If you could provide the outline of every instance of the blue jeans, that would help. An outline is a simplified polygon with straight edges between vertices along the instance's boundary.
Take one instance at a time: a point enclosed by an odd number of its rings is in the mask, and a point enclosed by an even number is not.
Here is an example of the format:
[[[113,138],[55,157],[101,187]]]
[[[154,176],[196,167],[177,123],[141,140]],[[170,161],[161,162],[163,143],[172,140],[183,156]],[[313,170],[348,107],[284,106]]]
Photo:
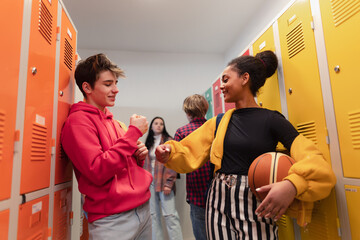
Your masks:
[[[152,240],[160,240],[164,239],[162,230],[161,221],[161,213],[164,218],[167,229],[168,235],[169,235],[169,239],[174,240],[183,240],[182,235],[180,221],[178,214],[175,208],[175,199],[173,190],[169,195],[166,195],[162,192],[155,192],[153,182],[150,186],[151,195],[150,202],[150,209],[152,220]]]
[[[89,240],[112,240],[116,239],[127,240],[151,240],[151,221],[149,207],[149,202],[147,202],[142,205],[134,209],[124,212],[117,214],[111,215],[97,220],[93,222],[88,224],[89,230]]]
[[[205,209],[190,203],[190,216],[192,223],[193,233],[195,237],[196,240],[205,240],[207,239],[206,234],[205,214]]]

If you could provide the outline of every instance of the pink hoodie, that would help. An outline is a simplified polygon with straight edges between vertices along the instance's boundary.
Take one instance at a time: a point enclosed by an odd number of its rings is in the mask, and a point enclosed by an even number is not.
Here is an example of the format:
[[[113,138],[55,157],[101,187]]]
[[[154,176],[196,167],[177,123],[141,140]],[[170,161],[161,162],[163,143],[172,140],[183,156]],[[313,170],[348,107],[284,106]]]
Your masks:
[[[138,165],[133,155],[137,148],[137,141],[142,135],[141,131],[136,127],[131,125],[126,133],[117,122],[113,120],[113,114],[105,107],[105,113],[94,106],[83,102],[79,102],[71,107],[69,115],[63,127],[61,135],[61,143],[65,152],[72,162],[78,183],[79,191],[85,195],[84,210],[88,212],[88,221],[91,222],[104,217],[136,208],[149,200],[150,196],[149,187],[152,181],[151,174]]]

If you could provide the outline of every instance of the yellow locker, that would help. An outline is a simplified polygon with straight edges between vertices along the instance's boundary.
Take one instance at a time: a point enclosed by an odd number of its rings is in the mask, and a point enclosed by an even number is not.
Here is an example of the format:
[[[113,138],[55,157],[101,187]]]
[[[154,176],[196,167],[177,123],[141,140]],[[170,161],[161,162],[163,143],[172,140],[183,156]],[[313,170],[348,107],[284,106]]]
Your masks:
[[[360,34],[359,30],[360,16],[360,1],[347,1],[343,0],[331,1],[320,1],[320,7],[322,18],[328,62],[332,91],[341,154],[344,177],[360,178],[360,148],[360,102],[358,96],[360,87],[360,83],[358,75],[359,64],[358,57],[360,54]]]
[[[347,203],[348,212],[352,239],[360,239],[360,227],[359,229],[360,223],[360,217],[359,213],[360,213],[359,209],[360,195],[360,186],[355,186],[345,185],[345,192]]]
[[[32,1],[29,48],[26,92],[25,113],[23,141],[21,181],[20,190],[21,194],[48,187],[50,183],[50,168],[52,140],[52,126],[53,106],[55,67],[56,43],[57,9],[58,5],[58,1],[37,0],[39,1]]]
[[[3,34],[1,39],[0,50],[2,56],[0,59],[0,64],[3,68],[2,75],[0,82],[1,85],[0,90],[0,190],[0,200],[10,198],[11,189],[14,142],[16,115],[19,74],[21,40],[24,0],[6,0],[2,2],[0,10],[0,22],[1,30]]]
[[[323,154],[326,160],[330,163],[330,155],[327,143],[326,144],[327,133],[320,81],[313,29],[311,28],[312,17],[309,1],[296,1],[278,20],[280,42],[287,99],[288,114],[290,122],[296,127],[299,132],[314,142]],[[301,231],[302,239],[338,239],[337,222],[336,201],[334,191],[328,198],[316,203],[311,223]]]
[[[257,98],[260,106],[268,109],[275,110],[281,112],[281,104],[278,79],[277,70],[274,75],[267,79],[263,87],[259,91]],[[253,53],[254,57],[258,52],[269,50],[275,52],[275,48],[273,28],[272,26],[268,29],[254,42],[253,47]]]
[[[7,210],[1,211],[0,214],[0,240],[8,240],[9,224],[9,218],[10,212],[8,208]]]

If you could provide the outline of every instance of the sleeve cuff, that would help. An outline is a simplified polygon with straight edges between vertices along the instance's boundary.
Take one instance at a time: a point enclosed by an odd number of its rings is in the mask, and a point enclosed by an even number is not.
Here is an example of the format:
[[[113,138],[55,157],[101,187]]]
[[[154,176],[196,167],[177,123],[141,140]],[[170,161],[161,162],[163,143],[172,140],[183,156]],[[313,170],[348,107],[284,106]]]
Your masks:
[[[291,174],[289,175],[282,180],[288,180],[292,182],[292,183],[295,187],[297,191],[297,193],[296,197],[300,196],[303,193],[307,190],[308,186],[307,182],[304,178],[299,175],[295,174]]]

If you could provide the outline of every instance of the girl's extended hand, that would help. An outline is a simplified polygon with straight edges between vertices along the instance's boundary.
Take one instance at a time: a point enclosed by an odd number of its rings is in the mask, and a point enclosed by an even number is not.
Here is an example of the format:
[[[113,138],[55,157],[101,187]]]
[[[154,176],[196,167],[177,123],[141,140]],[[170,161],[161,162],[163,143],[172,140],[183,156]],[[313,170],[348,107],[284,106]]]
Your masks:
[[[272,218],[276,221],[280,219],[294,199],[296,195],[296,188],[290,181],[287,180],[279,182],[273,184],[267,185],[260,188],[256,189],[257,192],[269,192],[265,198],[256,210],[255,212],[259,217]]]
[[[171,146],[167,144],[162,144],[157,147],[155,151],[156,158],[159,162],[164,163],[168,162],[171,150]]]

